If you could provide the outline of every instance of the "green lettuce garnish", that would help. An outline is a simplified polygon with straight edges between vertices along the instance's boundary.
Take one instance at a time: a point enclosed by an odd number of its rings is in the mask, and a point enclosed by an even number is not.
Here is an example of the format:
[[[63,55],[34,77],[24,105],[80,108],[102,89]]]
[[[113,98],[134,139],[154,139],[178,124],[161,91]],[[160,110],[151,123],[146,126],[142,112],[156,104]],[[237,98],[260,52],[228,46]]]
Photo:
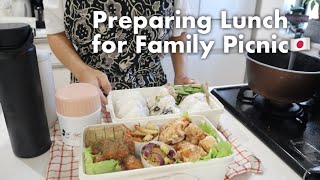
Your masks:
[[[212,148],[206,156],[201,158],[201,160],[206,160],[204,161],[210,160],[216,158],[216,157],[218,153],[216,148]]]
[[[182,114],[182,118],[183,117],[189,118],[189,113],[187,112],[183,112]]]
[[[211,149],[207,155],[207,156],[201,158],[201,160],[210,160],[210,159],[226,157],[232,154],[233,153],[232,149],[232,145],[228,142],[226,141],[222,141],[217,132],[207,123],[201,123],[199,126],[202,130],[215,138],[218,142],[215,147]]]
[[[216,139],[218,140],[220,139],[217,132],[207,123],[201,123],[199,126],[202,130],[212,136]]]
[[[216,158],[219,158],[226,157],[232,154],[233,153],[232,149],[232,145],[228,142],[224,141],[220,142],[216,145],[215,149],[216,147],[218,154],[217,152]]]
[[[91,148],[84,148],[83,153],[84,151],[84,159],[85,173],[89,175],[93,175],[107,173],[121,171],[122,169],[120,164],[119,161],[115,160],[110,160],[94,163],[94,155],[92,155],[92,151]]]

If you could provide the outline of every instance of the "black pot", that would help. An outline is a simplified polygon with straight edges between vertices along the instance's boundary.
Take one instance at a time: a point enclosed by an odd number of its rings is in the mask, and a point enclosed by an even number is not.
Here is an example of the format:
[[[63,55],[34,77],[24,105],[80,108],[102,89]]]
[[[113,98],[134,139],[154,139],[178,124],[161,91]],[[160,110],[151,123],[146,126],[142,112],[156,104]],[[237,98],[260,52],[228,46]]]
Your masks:
[[[288,70],[288,66],[290,58],[291,52],[286,54],[279,52],[274,54],[268,53],[246,53],[247,63],[247,74],[249,86],[254,92],[272,101],[279,103],[296,103],[305,101],[311,98],[320,87],[320,59],[302,54],[303,53],[296,53],[296,57],[295,64],[292,70]]]

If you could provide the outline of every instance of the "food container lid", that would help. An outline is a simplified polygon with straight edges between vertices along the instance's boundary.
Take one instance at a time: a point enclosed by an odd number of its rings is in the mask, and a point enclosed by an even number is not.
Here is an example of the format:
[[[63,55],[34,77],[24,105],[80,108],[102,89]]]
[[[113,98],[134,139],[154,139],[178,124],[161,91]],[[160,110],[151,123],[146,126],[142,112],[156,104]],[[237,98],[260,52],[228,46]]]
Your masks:
[[[95,86],[90,84],[82,83],[74,83],[76,84],[71,84],[57,91],[56,95],[57,113],[62,116],[69,117],[81,117],[89,115],[96,112],[96,111],[100,109],[101,106],[100,95],[99,89]]]

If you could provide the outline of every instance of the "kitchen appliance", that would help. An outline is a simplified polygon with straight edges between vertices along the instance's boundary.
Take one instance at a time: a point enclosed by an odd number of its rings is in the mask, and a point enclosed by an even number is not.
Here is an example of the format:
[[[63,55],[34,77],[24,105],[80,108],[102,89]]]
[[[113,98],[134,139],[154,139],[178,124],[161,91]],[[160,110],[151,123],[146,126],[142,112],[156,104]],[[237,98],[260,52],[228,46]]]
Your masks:
[[[35,16],[37,20],[36,23],[36,27],[42,29],[46,28],[45,27],[44,14],[44,10],[43,1],[41,0],[30,0],[31,2],[32,11],[32,15],[34,18]]]
[[[30,17],[32,16],[31,9],[31,5],[29,0],[13,0],[12,3],[12,16],[19,17]]]
[[[250,130],[281,158],[294,170],[306,179],[319,179],[320,172],[318,166],[320,166],[320,80],[320,59],[303,54],[299,52],[293,52],[285,53],[278,52],[274,53],[246,53],[248,85],[214,89],[212,92],[225,106],[234,115]],[[297,31],[296,38],[301,36],[302,32]]]
[[[0,100],[7,126],[12,148],[15,155],[22,158],[30,158],[35,157],[44,153],[51,147],[51,143],[43,97],[40,78],[35,46],[33,44],[33,30],[29,25],[20,23],[12,24],[0,24]]]
[[[238,86],[214,89],[212,92],[224,105],[227,110],[231,113],[245,126],[251,131],[296,172],[302,176],[313,168],[320,165],[320,96],[316,94],[309,100],[303,103],[295,103],[285,106],[281,106],[253,92],[246,84],[242,86]]]

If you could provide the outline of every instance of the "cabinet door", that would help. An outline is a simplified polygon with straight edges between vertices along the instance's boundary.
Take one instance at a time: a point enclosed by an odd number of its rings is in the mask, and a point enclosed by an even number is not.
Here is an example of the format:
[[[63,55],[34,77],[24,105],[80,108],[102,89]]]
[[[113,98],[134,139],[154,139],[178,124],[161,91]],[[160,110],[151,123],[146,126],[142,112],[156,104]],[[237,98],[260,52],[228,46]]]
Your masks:
[[[204,82],[208,82],[210,86],[218,86],[236,84],[240,84],[244,83],[246,62],[245,56],[242,54],[237,54],[210,54],[206,60],[201,60],[201,55],[197,54],[190,54],[186,55],[186,65],[187,73],[190,77],[195,79],[202,83]],[[162,62],[163,68],[168,78],[168,82],[173,82],[174,78],[174,73],[170,56],[166,56]]]
[[[199,38],[200,40],[208,42],[209,41],[215,41],[214,50],[223,50],[224,48],[224,37],[228,35],[229,36],[234,36],[239,37],[240,34],[244,35],[244,37],[243,41],[246,42],[252,39],[252,29],[245,28],[243,29],[237,29],[233,28],[229,29],[222,29],[221,26],[221,20],[213,20],[212,23],[212,27],[211,31],[207,34],[199,34]],[[237,45],[234,49],[233,47],[232,50],[236,51],[238,47]],[[227,23],[233,23],[229,20],[227,20]]]
[[[187,4],[188,2],[188,15],[190,15],[194,17],[198,17],[199,16],[200,4],[201,1],[199,0],[185,0],[186,2]]]
[[[55,84],[55,88],[58,89],[59,89],[66,86],[68,84],[70,84],[70,71],[68,69],[64,68],[53,68],[53,73]]]
[[[224,1],[216,0],[201,0],[200,3],[200,15],[209,15],[213,16],[214,19],[220,19],[220,15],[222,10],[226,10],[228,13],[228,18],[232,17],[233,16],[242,16],[255,15],[256,3],[257,0],[222,0]]]

